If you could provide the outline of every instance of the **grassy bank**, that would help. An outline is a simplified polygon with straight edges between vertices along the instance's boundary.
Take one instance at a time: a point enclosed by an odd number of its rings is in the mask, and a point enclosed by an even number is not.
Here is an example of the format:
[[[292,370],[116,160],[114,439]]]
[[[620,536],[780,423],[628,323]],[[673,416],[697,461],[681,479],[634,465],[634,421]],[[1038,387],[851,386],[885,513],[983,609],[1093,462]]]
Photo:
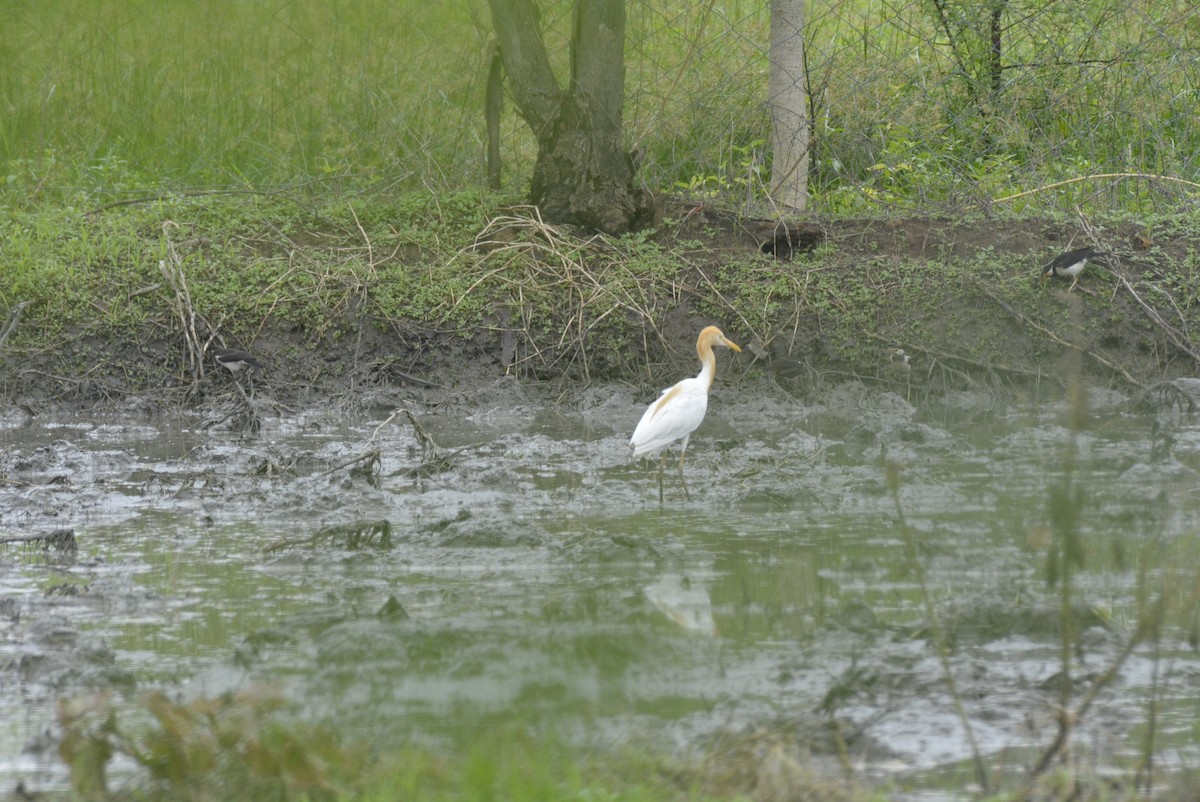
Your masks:
[[[475,165],[454,167],[460,156],[475,147],[473,126],[462,118],[478,105],[470,81],[478,76],[485,32],[472,20],[479,7],[371,1],[344,5],[301,2],[267,5],[251,2],[224,3],[220,13],[193,3],[164,4],[109,0],[87,5],[65,2],[23,5],[10,14],[0,51],[10,66],[0,84],[5,110],[0,158],[7,166],[10,186],[51,197],[86,190],[117,198],[147,187],[268,185],[332,177],[348,180],[438,176],[453,184],[468,180]]]
[[[55,398],[86,376],[119,394],[190,385],[203,347],[214,342],[251,347],[291,366],[298,387],[351,374],[382,377],[391,369],[452,385],[463,365],[535,379],[620,380],[657,384],[689,362],[696,326],[715,321],[752,348],[763,370],[784,359],[803,360],[812,369],[806,387],[826,374],[874,376],[892,346],[918,356],[926,387],[958,386],[970,374],[1012,382],[1049,380],[1072,310],[1058,284],[1038,285],[1039,266],[1079,236],[1070,222],[1051,218],[996,220],[830,221],[816,250],[784,262],[764,254],[736,216],[693,205],[674,204],[659,229],[618,240],[593,239],[547,225],[512,198],[471,191],[450,194],[259,194],[177,195],[86,210],[48,206],[7,212],[0,220],[0,308],[14,323],[4,346],[12,397],[59,376]],[[1093,375],[1131,388],[1193,369],[1186,338],[1200,290],[1199,235],[1187,217],[1160,217],[1151,223],[1093,220],[1093,231],[1116,255],[1087,273],[1074,297],[1084,298],[1083,343]]]

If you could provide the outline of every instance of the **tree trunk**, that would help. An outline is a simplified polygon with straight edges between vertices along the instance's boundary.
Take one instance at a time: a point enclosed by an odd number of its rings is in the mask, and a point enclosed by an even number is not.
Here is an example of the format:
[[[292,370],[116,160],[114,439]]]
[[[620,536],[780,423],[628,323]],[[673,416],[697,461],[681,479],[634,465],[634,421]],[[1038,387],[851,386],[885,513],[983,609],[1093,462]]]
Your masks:
[[[805,0],[771,0],[771,33],[768,81],[769,106],[772,124],[772,166],[770,188],[771,198],[778,206],[795,211],[806,209],[809,147],[808,101],[804,68],[803,14]]]
[[[502,177],[500,147],[500,126],[503,109],[503,65],[494,39],[489,46],[489,70],[485,94],[485,102],[484,106],[487,137],[487,163],[488,185],[494,192],[502,188]]]
[[[990,48],[988,65],[991,81],[992,100],[996,100],[1000,96],[1002,88],[1002,58],[1003,54],[1002,19],[1007,0],[993,0],[990,17]]]
[[[552,72],[532,0],[488,0],[502,56],[517,108],[537,138],[538,152],[529,197],[547,220],[577,224],[589,229],[618,234],[652,223],[652,206],[648,194],[634,183],[635,168],[632,159],[623,149],[623,119],[625,0],[577,0],[571,43],[571,72],[566,91],[560,88]]]

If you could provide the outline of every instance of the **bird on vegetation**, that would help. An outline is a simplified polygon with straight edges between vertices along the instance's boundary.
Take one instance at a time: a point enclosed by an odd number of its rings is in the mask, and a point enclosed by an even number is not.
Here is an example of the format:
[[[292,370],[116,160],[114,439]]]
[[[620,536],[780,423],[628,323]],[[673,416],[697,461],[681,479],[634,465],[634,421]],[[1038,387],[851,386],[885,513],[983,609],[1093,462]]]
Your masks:
[[[630,443],[635,457],[657,451],[661,452],[659,471],[659,501],[663,503],[663,477],[666,459],[666,447],[677,440],[681,440],[678,466],[680,481],[686,497],[690,499],[683,473],[684,458],[690,434],[698,427],[705,417],[709,391],[715,375],[716,359],[713,348],[720,345],[741,353],[741,348],[729,339],[714,325],[701,330],[696,347],[703,368],[696,377],[685,379],[666,389],[654,403],[645,411],[632,436]]]
[[[217,347],[211,349],[218,364],[228,369],[235,374],[246,368],[256,368],[260,369],[265,367],[261,362],[248,352],[240,349]]]
[[[794,379],[804,375],[808,369],[806,363],[801,359],[790,357],[772,358],[769,364],[772,371],[781,379]]]
[[[1073,290],[1079,279],[1081,273],[1089,260],[1107,255],[1091,247],[1085,247],[1060,254],[1042,268],[1042,282],[1051,277],[1068,277],[1073,279],[1068,291]]]
[[[888,368],[892,371],[898,373],[909,373],[911,370],[911,355],[908,355],[903,349],[897,348],[893,348],[888,350],[889,358]]]
[[[886,366],[889,371],[897,376],[898,379],[902,378],[906,386],[906,400],[911,401],[911,355],[907,354],[902,348],[893,348],[888,350],[889,359]]]

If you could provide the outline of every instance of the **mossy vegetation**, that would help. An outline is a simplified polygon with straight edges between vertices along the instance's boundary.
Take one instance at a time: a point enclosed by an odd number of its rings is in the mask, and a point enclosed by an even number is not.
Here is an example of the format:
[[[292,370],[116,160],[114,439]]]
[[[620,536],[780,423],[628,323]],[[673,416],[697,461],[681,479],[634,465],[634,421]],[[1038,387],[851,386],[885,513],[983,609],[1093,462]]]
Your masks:
[[[146,800],[368,800],[545,802],[605,800],[609,802],[653,802],[745,799],[751,792],[779,790],[835,802],[878,798],[844,780],[824,778],[803,769],[774,742],[753,738],[723,748],[721,766],[688,765],[619,749],[587,758],[552,734],[537,735],[513,723],[501,724],[461,750],[449,751],[413,746],[392,750],[349,741],[330,727],[308,723],[290,714],[285,697],[263,687],[235,694],[176,703],[160,692],[146,693],[137,704],[119,711],[106,697],[73,700],[59,706],[59,718],[65,734],[61,751],[70,771],[72,787],[82,798],[103,798],[114,789],[108,774],[113,757],[129,758],[145,772],[145,779],[120,791],[126,798]]]

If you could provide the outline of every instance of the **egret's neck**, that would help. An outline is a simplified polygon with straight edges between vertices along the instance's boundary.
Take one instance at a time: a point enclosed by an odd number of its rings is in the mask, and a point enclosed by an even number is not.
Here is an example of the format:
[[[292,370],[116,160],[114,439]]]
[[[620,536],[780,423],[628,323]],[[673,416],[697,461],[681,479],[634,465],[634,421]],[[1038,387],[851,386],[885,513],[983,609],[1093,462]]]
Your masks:
[[[701,371],[697,377],[703,384],[706,389],[710,388],[715,376],[716,362],[717,361],[711,346],[698,351],[703,366]]]

